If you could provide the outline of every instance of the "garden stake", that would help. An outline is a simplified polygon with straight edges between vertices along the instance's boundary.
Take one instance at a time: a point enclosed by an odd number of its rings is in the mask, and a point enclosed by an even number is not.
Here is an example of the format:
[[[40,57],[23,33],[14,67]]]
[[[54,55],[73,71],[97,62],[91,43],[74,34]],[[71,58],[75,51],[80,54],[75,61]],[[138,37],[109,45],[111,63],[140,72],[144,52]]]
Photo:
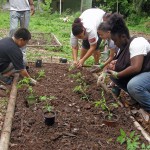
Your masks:
[[[149,143],[150,145],[150,138],[149,134],[145,131],[143,127],[137,122],[133,116],[130,116],[130,117],[133,121],[136,128],[141,131],[141,132],[144,137]]]
[[[7,108],[7,110],[4,122],[3,128],[1,134],[0,149],[1,150],[8,150],[9,146],[10,135],[11,133],[12,121],[14,113],[15,106],[17,93],[17,82],[19,78],[19,74],[15,74],[13,82],[11,91],[9,101]]]
[[[100,81],[100,86],[103,88],[106,93],[110,93],[118,104],[122,107],[123,107],[123,104],[120,102],[118,100],[112,92],[112,91],[109,90],[106,85],[101,82]],[[95,73],[93,73],[93,76],[97,79],[98,79],[98,75]]]

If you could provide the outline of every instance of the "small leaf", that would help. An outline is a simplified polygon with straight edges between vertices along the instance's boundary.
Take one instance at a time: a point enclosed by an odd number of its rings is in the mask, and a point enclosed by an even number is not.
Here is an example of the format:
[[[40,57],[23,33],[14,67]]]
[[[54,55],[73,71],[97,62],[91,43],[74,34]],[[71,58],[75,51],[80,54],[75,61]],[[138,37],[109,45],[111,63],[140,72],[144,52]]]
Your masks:
[[[143,143],[141,146],[142,149],[145,149],[146,147],[147,146]]]
[[[132,139],[134,137],[135,131],[132,131],[130,134],[130,138]]]
[[[120,132],[122,136],[126,137],[126,134],[124,130],[122,129],[120,129]]]
[[[120,136],[117,138],[117,142],[118,142],[122,145],[126,140],[124,137]]]

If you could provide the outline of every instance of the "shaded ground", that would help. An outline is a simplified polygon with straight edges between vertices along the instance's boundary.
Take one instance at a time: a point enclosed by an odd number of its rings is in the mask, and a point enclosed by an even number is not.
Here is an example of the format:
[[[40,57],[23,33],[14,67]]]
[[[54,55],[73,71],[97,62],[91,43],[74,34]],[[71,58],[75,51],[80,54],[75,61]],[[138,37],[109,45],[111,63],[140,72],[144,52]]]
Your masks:
[[[117,150],[126,150],[126,144],[121,145],[116,142],[116,138],[120,135],[120,127],[129,135],[131,131],[136,131],[137,134],[140,134],[135,128],[132,121],[130,120],[129,115],[127,109],[119,107],[115,109],[112,109],[112,113],[118,115],[119,119],[116,127],[111,127],[104,124],[103,121],[104,115],[107,114],[107,111],[103,111],[100,107],[96,108],[93,102],[102,99],[102,90],[96,86],[96,81],[93,77],[88,71],[84,69],[71,71],[70,73],[68,70],[68,66],[64,64],[44,64],[43,68],[38,68],[30,67],[30,73],[37,78],[37,74],[41,69],[45,71],[46,77],[42,78],[39,82],[38,86],[32,88],[36,94],[36,103],[28,106],[26,102],[26,96],[30,95],[26,88],[22,89],[19,89],[18,94],[17,101],[10,142],[11,142],[9,150],[108,150],[112,149]],[[53,126],[48,126],[44,124],[43,110],[44,102],[39,101],[39,96],[56,97],[48,102],[51,104],[56,112],[57,113],[56,122]],[[87,86],[86,92],[86,96],[82,93],[79,94],[74,92],[75,87],[79,85],[79,80],[75,80],[75,78],[71,78],[71,76],[77,74],[77,72],[81,72],[83,81],[82,84]],[[115,103],[110,95],[105,95],[107,102]],[[141,142],[145,142],[142,136],[141,137]],[[85,101],[85,97],[89,99]]]

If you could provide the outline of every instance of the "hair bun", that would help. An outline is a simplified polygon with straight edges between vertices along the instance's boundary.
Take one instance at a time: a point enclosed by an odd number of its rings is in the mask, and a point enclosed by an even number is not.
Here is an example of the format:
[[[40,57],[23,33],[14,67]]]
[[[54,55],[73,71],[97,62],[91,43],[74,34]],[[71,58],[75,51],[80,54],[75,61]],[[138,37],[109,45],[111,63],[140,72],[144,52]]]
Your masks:
[[[115,26],[126,26],[125,22],[122,15],[117,13],[114,13],[114,14],[110,16],[109,21],[108,21],[112,28]]]
[[[80,18],[76,18],[74,21],[74,23],[81,23],[81,19]]]

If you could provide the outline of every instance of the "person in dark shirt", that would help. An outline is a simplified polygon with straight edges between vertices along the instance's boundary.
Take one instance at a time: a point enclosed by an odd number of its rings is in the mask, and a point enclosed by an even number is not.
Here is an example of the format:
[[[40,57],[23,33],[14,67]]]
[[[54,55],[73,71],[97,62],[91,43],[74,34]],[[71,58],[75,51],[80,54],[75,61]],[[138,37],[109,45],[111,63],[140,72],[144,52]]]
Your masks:
[[[15,33],[13,37],[12,38],[8,37],[0,40],[0,80],[1,82],[9,84],[8,82],[10,78],[11,75],[16,72],[19,72],[21,76],[30,78],[30,80],[32,84],[36,84],[36,80],[32,79],[25,68],[25,66],[23,60],[23,55],[20,49],[20,48],[24,47],[31,38],[31,33],[25,28],[19,28]]]

